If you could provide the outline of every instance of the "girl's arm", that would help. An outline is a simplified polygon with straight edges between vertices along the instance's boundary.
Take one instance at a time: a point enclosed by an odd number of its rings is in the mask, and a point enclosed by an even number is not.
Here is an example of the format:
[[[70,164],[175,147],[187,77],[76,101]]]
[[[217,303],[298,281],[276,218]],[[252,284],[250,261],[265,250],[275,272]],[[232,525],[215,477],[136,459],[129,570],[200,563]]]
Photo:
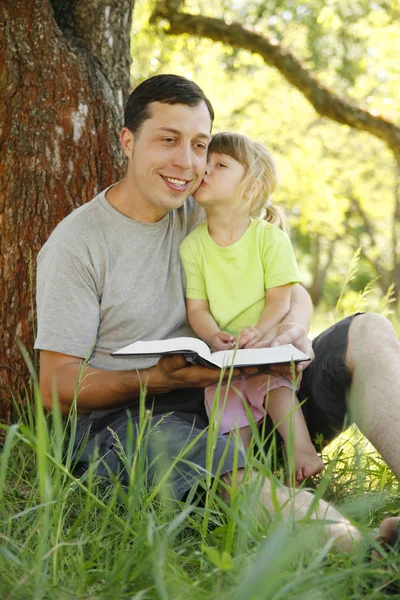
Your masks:
[[[266,290],[266,296],[265,307],[256,328],[264,335],[274,326],[281,322],[290,310],[291,286],[292,285],[288,284]]]
[[[291,287],[291,305],[290,310],[283,320],[277,325],[271,328],[256,345],[256,347],[265,347],[274,346],[291,343],[308,355],[313,360],[314,354],[311,341],[307,336],[312,318],[313,309],[311,299],[308,293],[303,286],[298,284]],[[290,367],[286,365],[277,365],[271,368],[278,374],[284,376],[290,377]],[[300,373],[311,364],[311,361],[296,364],[296,372]]]
[[[275,339],[271,341],[276,341],[281,344],[292,343],[299,337],[296,333],[290,333],[280,339],[280,335],[284,336],[283,331],[288,331],[295,327],[302,328],[304,336],[308,334],[313,314],[313,306],[310,296],[306,290],[302,285],[298,284],[291,287],[291,296],[290,309],[288,313],[282,321],[282,326],[279,331],[275,332]],[[291,335],[294,339],[289,339]],[[273,334],[272,330],[270,333]]]
[[[240,334],[239,347],[244,348],[254,347],[256,343],[260,341],[270,329],[280,323],[290,310],[291,284],[279,286],[267,289],[265,301],[265,306],[258,323],[255,328],[249,327],[242,330]]]
[[[220,330],[209,309],[209,303],[207,300],[193,299],[187,298],[186,302],[188,319],[191,326],[195,333],[202,339],[214,350],[222,350],[231,349],[234,345],[235,338],[229,334]]]

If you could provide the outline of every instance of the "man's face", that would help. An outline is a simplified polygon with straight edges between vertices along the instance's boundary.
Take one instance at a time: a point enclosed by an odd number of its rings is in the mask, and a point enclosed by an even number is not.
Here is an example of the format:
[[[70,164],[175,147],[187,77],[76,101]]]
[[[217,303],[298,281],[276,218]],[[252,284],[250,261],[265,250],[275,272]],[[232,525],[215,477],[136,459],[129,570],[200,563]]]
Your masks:
[[[131,135],[131,144],[124,150],[129,159],[128,173],[129,181],[136,206],[151,220],[161,219],[169,210],[179,208],[188,196],[198,188],[205,172],[207,161],[207,148],[210,140],[211,120],[206,104],[202,101],[196,108],[180,104],[171,105],[155,102],[150,105],[151,117],[144,122],[141,129],[137,135]]]

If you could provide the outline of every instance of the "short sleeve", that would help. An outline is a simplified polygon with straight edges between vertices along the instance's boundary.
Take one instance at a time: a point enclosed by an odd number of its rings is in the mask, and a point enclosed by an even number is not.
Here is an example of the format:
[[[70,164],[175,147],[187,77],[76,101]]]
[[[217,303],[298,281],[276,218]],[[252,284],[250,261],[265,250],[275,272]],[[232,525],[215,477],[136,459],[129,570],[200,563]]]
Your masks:
[[[35,345],[35,349],[49,350],[83,358],[88,357],[96,341],[98,333],[100,317],[100,304],[95,282],[95,273],[90,264],[85,265],[70,251],[58,246],[52,246],[42,250],[38,258],[37,283],[37,314],[38,330]]]
[[[189,235],[180,246],[180,255],[185,274],[186,286],[185,294],[187,298],[191,299],[208,300],[207,296],[204,275],[200,265],[200,261],[196,255],[195,244]]]
[[[292,245],[287,234],[277,227],[266,224],[264,234],[262,256],[264,271],[264,277],[265,289],[276,287],[289,284],[293,285],[301,281],[301,277]]]

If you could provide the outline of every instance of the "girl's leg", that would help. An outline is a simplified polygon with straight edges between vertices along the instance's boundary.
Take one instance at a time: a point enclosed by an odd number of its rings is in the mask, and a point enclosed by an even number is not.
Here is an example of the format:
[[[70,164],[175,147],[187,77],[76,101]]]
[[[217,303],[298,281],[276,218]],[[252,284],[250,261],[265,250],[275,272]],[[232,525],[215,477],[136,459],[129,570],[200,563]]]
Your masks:
[[[303,414],[296,396],[290,388],[286,387],[280,387],[269,391],[266,400],[266,409],[277,428],[284,441],[285,447],[287,451],[290,444],[290,436],[292,433],[295,464],[295,474],[296,482],[300,483],[306,478],[321,472],[324,467],[324,463],[317,453],[312,443],[306,423]]]
[[[241,427],[239,430],[239,434],[245,448],[249,448],[252,438],[252,432],[250,427],[249,425],[247,426]]]

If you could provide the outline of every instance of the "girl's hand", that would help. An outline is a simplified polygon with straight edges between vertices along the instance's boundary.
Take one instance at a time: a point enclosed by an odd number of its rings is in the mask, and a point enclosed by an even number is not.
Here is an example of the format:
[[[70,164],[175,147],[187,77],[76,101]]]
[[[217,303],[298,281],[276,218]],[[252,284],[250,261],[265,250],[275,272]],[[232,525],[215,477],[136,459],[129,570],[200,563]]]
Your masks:
[[[253,327],[249,327],[242,329],[239,335],[239,342],[238,344],[239,348],[252,348],[262,339],[263,335],[259,330]]]
[[[235,337],[226,332],[220,331],[212,338],[211,345],[211,349],[215,351],[226,350],[230,350],[234,347],[235,341]]]

